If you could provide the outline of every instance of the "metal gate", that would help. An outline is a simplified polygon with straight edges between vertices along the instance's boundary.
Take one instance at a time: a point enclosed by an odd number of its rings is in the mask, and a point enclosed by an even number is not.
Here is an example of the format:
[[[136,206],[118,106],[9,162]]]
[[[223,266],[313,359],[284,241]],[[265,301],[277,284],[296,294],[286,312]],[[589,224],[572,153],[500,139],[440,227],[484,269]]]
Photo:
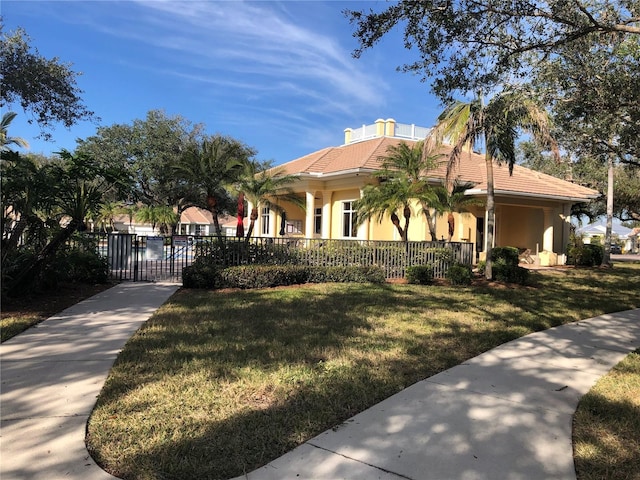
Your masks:
[[[121,281],[158,281],[181,282],[182,278],[182,269],[193,262],[194,251],[192,238],[185,236],[140,236],[133,234],[119,234],[107,234],[106,243],[102,240],[100,248],[101,253],[107,257],[111,278]]]

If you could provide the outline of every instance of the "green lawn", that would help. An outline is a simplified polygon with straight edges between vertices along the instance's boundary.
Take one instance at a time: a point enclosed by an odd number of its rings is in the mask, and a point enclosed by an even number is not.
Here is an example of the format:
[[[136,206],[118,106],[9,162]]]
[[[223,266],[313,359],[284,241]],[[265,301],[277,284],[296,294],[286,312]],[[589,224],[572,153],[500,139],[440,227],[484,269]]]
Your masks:
[[[574,416],[574,452],[577,475],[579,480],[625,480],[640,479],[640,350],[628,356],[607,375],[601,378],[588,394],[583,397]]]
[[[99,398],[88,427],[88,446],[95,459],[109,472],[126,479],[157,479],[178,478],[201,479],[229,478],[257,468],[317,434],[339,423],[407,386],[505,342],[531,332],[609,312],[640,307],[640,265],[618,265],[613,269],[568,269],[535,274],[532,287],[489,286],[453,287],[440,286],[329,284],[247,291],[179,291],[127,344],[117,361]]]

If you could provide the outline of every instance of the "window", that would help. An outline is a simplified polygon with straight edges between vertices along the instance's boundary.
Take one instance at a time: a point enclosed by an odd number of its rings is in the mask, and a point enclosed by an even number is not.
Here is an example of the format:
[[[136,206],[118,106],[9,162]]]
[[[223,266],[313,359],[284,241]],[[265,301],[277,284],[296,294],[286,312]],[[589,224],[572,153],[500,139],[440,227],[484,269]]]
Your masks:
[[[269,235],[269,229],[270,211],[269,207],[264,207],[262,208],[261,217],[261,234],[264,235]]]
[[[287,220],[286,223],[286,233],[289,234],[302,234],[302,220]]]
[[[208,232],[207,231],[207,225],[196,225],[195,228],[195,235],[198,236],[206,236]]]
[[[318,235],[322,233],[322,208],[317,208],[315,209],[314,220],[314,233]]]
[[[354,208],[354,202],[348,201],[350,202],[343,202],[343,237],[357,237],[357,229],[356,225],[357,221],[357,216],[356,211]]]

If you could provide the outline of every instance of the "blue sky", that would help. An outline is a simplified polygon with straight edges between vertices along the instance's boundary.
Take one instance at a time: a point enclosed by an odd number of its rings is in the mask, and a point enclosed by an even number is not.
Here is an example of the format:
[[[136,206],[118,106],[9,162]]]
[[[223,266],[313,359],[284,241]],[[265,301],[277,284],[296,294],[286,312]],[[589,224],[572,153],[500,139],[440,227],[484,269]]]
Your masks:
[[[136,119],[143,119],[149,110],[160,109],[170,116],[179,115],[193,123],[204,123],[207,133],[230,135],[259,150],[256,158],[280,164],[327,146],[341,145],[344,138],[343,129],[372,123],[379,118],[392,118],[401,123],[431,126],[442,107],[419,77],[395,71],[397,66],[415,59],[415,54],[403,48],[401,32],[397,32],[356,60],[350,54],[358,45],[352,34],[353,28],[341,12],[346,8],[379,10],[389,4],[383,1],[159,1],[24,1],[2,0],[2,13],[5,32],[23,26],[41,55],[72,63],[75,71],[83,73],[78,79],[85,105],[102,119],[98,125],[129,124]],[[86,121],[68,130],[61,125],[53,131],[53,143],[35,139],[38,129],[27,124],[25,114],[17,107],[12,108],[20,114],[10,127],[9,134],[28,139],[32,152],[49,154],[63,148],[74,150],[76,138],[85,138],[94,134],[96,125]]]

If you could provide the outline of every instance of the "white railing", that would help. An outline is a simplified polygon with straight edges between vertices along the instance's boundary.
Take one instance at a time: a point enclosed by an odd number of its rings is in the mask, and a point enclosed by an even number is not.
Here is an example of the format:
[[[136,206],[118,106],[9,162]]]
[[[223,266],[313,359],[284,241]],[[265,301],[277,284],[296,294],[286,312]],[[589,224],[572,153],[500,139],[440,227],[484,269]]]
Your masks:
[[[415,140],[422,140],[429,134],[430,128],[423,127],[417,126],[413,124],[396,124],[395,129],[395,137],[400,137]]]
[[[415,140],[423,140],[428,134],[431,128],[417,126],[413,124],[409,124],[395,123],[394,137]],[[372,124],[368,125],[362,125],[362,127],[356,129],[352,129],[351,134],[351,139],[350,143],[358,142],[378,137],[377,136],[377,124]]]
[[[370,139],[376,137],[376,124],[372,124],[370,125],[363,125],[362,127],[352,130],[351,137],[351,143]]]

